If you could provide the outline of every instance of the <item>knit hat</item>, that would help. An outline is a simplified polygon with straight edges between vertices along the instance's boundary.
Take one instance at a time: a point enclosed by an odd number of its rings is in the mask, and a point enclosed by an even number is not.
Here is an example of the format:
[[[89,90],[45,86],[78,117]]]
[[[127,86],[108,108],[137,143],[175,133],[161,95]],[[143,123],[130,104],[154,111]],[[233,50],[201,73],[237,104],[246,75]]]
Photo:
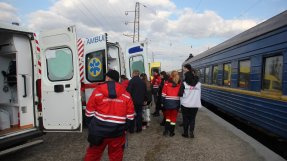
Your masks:
[[[107,76],[117,82],[119,82],[119,73],[115,70],[110,70],[106,73],[106,77]]]

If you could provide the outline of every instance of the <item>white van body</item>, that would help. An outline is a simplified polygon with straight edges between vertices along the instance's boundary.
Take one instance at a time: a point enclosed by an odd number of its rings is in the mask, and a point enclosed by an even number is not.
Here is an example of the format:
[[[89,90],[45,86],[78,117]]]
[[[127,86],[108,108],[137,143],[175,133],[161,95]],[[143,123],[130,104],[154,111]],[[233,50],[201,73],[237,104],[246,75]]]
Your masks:
[[[1,113],[10,113],[8,118],[6,114],[6,121],[9,119],[10,125],[0,130],[0,155],[6,153],[1,153],[9,147],[13,147],[32,138],[42,135],[44,130],[46,132],[53,131],[82,131],[82,114],[80,98],[80,84],[78,56],[76,45],[76,31],[74,26],[69,27],[62,29],[45,32],[40,33],[39,41],[35,39],[35,34],[18,26],[4,24],[0,24],[0,93],[0,107],[1,111],[7,111]],[[0,124],[5,123],[5,120],[3,120]]]
[[[133,43],[130,43],[126,45],[125,53],[126,61],[125,66],[127,70],[126,73],[127,78],[131,79],[133,70],[139,70],[140,73],[144,73],[147,74],[147,78],[151,77],[150,76],[148,71],[147,50],[147,46],[146,42],[137,42]]]
[[[107,41],[107,34],[104,34],[87,38],[76,39],[76,27],[72,26],[56,30],[40,32],[37,40],[35,34],[18,26],[5,24],[0,23],[0,117],[0,156],[14,151],[34,144],[25,142],[31,139],[43,135],[43,132],[82,132],[82,110],[86,103],[91,93],[98,83],[104,82],[104,75],[109,69],[114,69],[130,78],[132,71],[136,69],[148,74],[148,65],[146,57],[146,45],[143,43],[137,43],[129,44],[123,53],[119,43],[111,43]],[[94,67],[92,63],[97,63],[101,63],[100,70],[94,71],[90,69]],[[21,143],[25,145],[17,146]]]
[[[105,80],[105,73],[109,70],[117,70],[120,75],[126,75],[130,80],[132,77],[132,71],[136,69],[142,73],[146,73],[148,76],[148,71],[147,52],[145,43],[131,43],[126,46],[126,50],[122,50],[122,48],[119,43],[112,43],[107,41],[109,35],[105,34],[101,34],[90,37],[78,39],[77,44],[80,63],[81,91],[83,112],[83,116],[84,120],[83,124],[87,127],[86,118],[84,112],[87,103],[93,91],[99,83],[103,83]]]
[[[105,78],[104,74],[109,70],[117,70],[120,75],[126,75],[131,80],[131,74],[133,70],[138,69],[142,73],[148,73],[148,68],[146,48],[144,43],[132,43],[128,45],[124,53],[119,43],[112,43],[107,41],[109,35],[105,34],[102,34],[91,37],[79,39],[77,44],[80,62],[80,71],[82,87],[82,92],[83,106],[85,109],[85,105],[89,98],[92,92],[98,83],[103,83]],[[140,51],[130,52],[128,51],[134,51],[134,48],[140,48]],[[97,70],[91,70],[92,66],[97,66]],[[139,64],[140,68],[136,68],[139,66],[133,66],[133,64]],[[95,62],[96,65],[91,62]]]

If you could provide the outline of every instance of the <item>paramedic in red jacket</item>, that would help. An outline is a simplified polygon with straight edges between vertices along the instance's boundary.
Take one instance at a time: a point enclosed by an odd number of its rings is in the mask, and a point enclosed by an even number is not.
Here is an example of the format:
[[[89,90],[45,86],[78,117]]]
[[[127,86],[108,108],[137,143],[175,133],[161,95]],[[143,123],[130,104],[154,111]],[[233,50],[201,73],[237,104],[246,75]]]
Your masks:
[[[162,92],[162,99],[163,105],[165,109],[165,116],[166,118],[165,129],[163,133],[164,136],[168,135],[168,132],[171,137],[175,135],[174,131],[175,129],[176,122],[178,111],[178,110],[180,107],[180,99],[179,95],[180,85],[180,80],[179,75],[177,71],[172,71],[170,77],[170,79],[164,83],[164,86]]]
[[[128,87],[129,81],[129,79],[125,76],[127,75],[123,75],[119,76],[121,77],[121,82],[120,82],[126,89]]]
[[[85,157],[85,161],[100,161],[106,146],[108,146],[108,153],[110,161],[121,161],[123,158],[123,153],[124,149],[125,139],[126,120],[134,120],[134,108],[130,94],[126,91],[125,87],[118,83],[119,79],[119,73],[114,70],[110,70],[106,75],[106,82],[97,86],[91,95],[89,100],[87,104],[86,112],[86,116],[90,118],[88,140],[90,144],[87,150]]]
[[[160,82],[161,84],[161,79],[159,74],[158,71],[154,71],[153,78],[151,84],[152,82],[152,92],[154,100],[154,103],[156,106],[158,94],[159,88]],[[159,116],[159,112],[158,114],[156,110],[153,114],[155,116]]]

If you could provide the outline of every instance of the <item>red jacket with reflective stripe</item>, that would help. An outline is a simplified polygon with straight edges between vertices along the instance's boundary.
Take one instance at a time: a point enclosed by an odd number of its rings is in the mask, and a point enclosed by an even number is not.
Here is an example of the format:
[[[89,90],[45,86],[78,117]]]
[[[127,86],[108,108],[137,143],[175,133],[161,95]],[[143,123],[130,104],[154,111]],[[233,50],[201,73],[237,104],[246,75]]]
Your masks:
[[[92,117],[93,116],[99,120],[103,121],[104,122],[120,124],[125,124],[127,119],[133,120],[134,118],[134,106],[130,95],[126,90],[124,86],[118,83],[115,83],[115,86],[116,98],[109,98],[108,83],[104,83],[102,84],[97,86],[91,95],[87,104],[86,112],[86,116],[88,117]]]
[[[179,94],[180,87],[180,83],[178,84],[173,83],[171,80],[167,80],[169,81],[165,81],[162,91],[162,101],[165,109],[176,109],[180,107],[180,98],[178,94]]]
[[[159,75],[154,75],[152,82],[151,82],[153,86],[153,88],[159,88],[160,82],[161,84],[161,79]]]

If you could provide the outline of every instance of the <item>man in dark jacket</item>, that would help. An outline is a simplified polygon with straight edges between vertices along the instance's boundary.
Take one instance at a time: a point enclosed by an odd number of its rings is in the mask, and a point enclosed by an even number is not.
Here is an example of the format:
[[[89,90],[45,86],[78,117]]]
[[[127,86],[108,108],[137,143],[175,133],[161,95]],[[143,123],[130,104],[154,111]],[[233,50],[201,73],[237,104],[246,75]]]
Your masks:
[[[136,132],[141,132],[142,130],[142,109],[147,91],[147,88],[145,83],[141,78],[140,80],[139,74],[140,74],[138,70],[134,70],[132,76],[133,76],[128,85],[127,90],[131,95],[133,101],[136,114],[135,120],[136,126]],[[129,126],[129,132],[132,133],[134,132],[134,122],[132,122]]]

